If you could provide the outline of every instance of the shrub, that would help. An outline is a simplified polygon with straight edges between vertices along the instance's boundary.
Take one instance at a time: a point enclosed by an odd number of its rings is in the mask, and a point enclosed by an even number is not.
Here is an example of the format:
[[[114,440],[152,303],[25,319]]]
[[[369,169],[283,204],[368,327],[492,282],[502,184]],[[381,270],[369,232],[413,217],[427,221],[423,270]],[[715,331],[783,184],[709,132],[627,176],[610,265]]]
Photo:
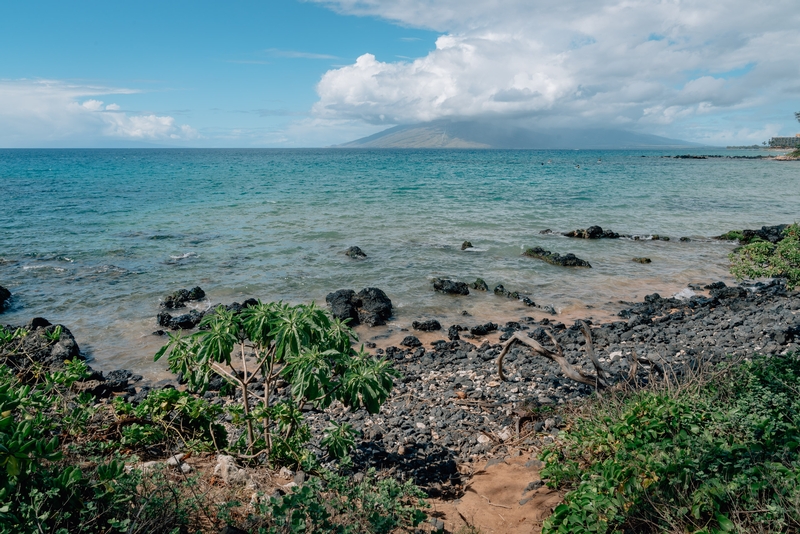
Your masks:
[[[541,475],[549,478],[548,485],[570,490],[544,526],[543,533],[585,532],[659,532],[663,531],[712,532],[782,532],[800,529],[800,398],[797,393],[800,382],[800,361],[795,355],[782,357],[756,358],[739,366],[729,365],[698,387],[686,387],[673,391],[643,391],[593,403],[585,418],[577,419],[561,444],[547,450],[541,458],[547,463]]]
[[[800,226],[796,223],[786,228],[784,238],[776,244],[765,241],[756,241],[738,248],[728,256],[732,263],[731,272],[737,279],[765,277],[777,277],[786,278],[789,289],[794,289],[800,282]]]
[[[376,413],[391,391],[396,373],[385,360],[374,358],[363,350],[355,351],[350,344],[355,335],[346,325],[313,304],[292,306],[282,303],[259,303],[235,315],[221,306],[203,319],[200,331],[189,336],[171,335],[169,341],[155,356],[156,361],[167,353],[170,370],[181,373],[190,389],[201,392],[205,390],[213,373],[220,375],[241,390],[241,410],[233,422],[242,422],[246,428],[245,443],[240,443],[251,455],[263,453],[277,461],[300,464],[314,460],[304,445],[311,436],[298,407],[308,402],[321,409],[337,400],[353,410],[364,407],[371,413]],[[331,456],[340,457],[353,445],[353,430],[347,425],[332,425],[323,440]],[[291,399],[273,404],[271,403],[279,376],[291,385]],[[252,387],[257,380],[264,389],[260,397],[253,394]],[[232,362],[236,353],[238,369]]]
[[[306,532],[386,534],[404,529],[413,529],[423,522],[427,516],[421,509],[427,506],[423,499],[424,493],[409,481],[402,484],[391,478],[379,479],[375,476],[375,471],[371,469],[360,482],[355,482],[350,478],[326,472],[323,480],[315,477],[293,492],[278,498],[273,497],[256,504],[258,515],[250,518],[248,527],[262,534],[284,534]]]

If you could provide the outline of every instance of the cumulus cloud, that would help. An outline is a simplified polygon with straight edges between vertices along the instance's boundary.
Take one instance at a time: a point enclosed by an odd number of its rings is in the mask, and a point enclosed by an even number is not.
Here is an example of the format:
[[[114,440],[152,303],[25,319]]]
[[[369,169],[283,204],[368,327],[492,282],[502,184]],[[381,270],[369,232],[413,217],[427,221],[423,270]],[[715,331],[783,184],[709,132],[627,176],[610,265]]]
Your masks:
[[[154,142],[193,139],[198,137],[197,132],[189,126],[176,124],[174,117],[151,114],[135,114],[125,111],[116,103],[105,104],[99,97],[133,94],[137,90],[76,84],[55,80],[0,80],[0,146],[13,147],[28,146],[97,145],[107,141],[141,141]]]
[[[312,111],[318,118],[359,120],[372,124],[399,124],[450,118],[521,118],[545,126],[614,125],[638,129],[689,121],[696,118],[797,99],[800,82],[800,14],[793,0],[780,0],[758,5],[742,0],[535,0],[313,0],[344,14],[380,17],[409,27],[428,28],[441,33],[432,52],[411,61],[381,61],[367,51],[352,64],[325,72],[317,87],[319,98]]]

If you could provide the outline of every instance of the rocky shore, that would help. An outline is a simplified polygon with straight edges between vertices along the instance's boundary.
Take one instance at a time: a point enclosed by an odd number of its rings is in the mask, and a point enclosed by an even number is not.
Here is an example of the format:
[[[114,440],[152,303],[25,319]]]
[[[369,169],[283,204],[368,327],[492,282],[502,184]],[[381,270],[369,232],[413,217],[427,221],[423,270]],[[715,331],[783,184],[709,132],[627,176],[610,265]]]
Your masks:
[[[610,385],[626,381],[644,384],[651,380],[676,379],[701,364],[720,362],[730,355],[742,357],[797,351],[800,347],[800,294],[788,291],[780,279],[769,282],[729,287],[720,282],[688,288],[679,298],[664,298],[656,294],[648,295],[643,302],[627,303],[618,320],[597,325],[585,320],[566,325],[554,319],[535,320],[528,317],[498,325],[455,324],[441,330],[443,338],[425,346],[410,334],[401,346],[380,347],[367,343],[375,355],[390,359],[402,375],[380,413],[372,416],[363,411],[349,412],[336,403],[323,412],[304,406],[305,419],[318,431],[332,418],[350,423],[362,436],[354,457],[357,469],[373,466],[390,471],[400,478],[412,478],[433,496],[460,493],[463,477],[477,461],[519,449],[535,449],[549,442],[559,431],[560,419],[551,415],[553,406],[580,400],[594,391],[594,387],[567,379],[558,364],[523,346],[512,347],[504,359],[505,381],[498,374],[497,360],[506,340],[519,333],[553,349],[550,332],[569,363],[591,376],[593,372],[581,323],[589,324],[593,349]],[[26,327],[38,335],[28,338],[24,353],[50,366],[78,355],[79,348],[66,327],[60,326],[58,340],[53,333],[56,326],[37,318]],[[127,369],[108,373],[95,373],[82,387],[101,397],[121,394],[133,402],[144,397],[151,388],[175,387],[180,380],[149,385]],[[234,398],[219,393],[224,382],[218,378],[204,396],[216,404],[234,403]],[[417,322],[421,331],[438,331],[432,323]],[[9,363],[20,355],[0,354]],[[629,371],[636,354],[635,378]],[[281,396],[290,394],[286,386],[278,392]],[[253,384],[255,394],[263,385]]]

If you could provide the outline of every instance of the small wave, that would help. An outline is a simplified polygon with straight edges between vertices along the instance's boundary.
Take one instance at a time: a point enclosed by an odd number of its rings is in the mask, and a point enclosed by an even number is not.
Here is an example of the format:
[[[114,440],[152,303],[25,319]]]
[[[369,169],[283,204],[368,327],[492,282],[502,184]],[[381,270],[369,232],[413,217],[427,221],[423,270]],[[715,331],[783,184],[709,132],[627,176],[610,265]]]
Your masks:
[[[37,265],[27,265],[23,266],[23,270],[31,270],[36,271],[41,270],[45,270],[49,269],[58,272],[65,272],[67,269],[51,265],[41,264]]]
[[[174,260],[179,260],[194,257],[198,256],[197,255],[197,254],[193,252],[188,252],[181,255],[170,255],[170,258]]]

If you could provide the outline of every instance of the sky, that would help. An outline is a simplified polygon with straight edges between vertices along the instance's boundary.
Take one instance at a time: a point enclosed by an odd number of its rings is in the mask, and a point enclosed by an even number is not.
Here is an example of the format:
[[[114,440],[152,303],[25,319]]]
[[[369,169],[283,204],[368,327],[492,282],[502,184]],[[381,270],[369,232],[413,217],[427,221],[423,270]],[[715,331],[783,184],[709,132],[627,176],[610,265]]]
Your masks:
[[[776,135],[795,135],[800,129],[793,112],[800,111],[800,15],[796,0],[774,0],[766,4],[740,0],[302,0],[129,2],[11,0],[0,5],[0,147],[180,146],[185,147],[315,147],[339,144],[397,125],[437,120],[493,120],[526,127],[617,128],[713,145],[758,144]]]

